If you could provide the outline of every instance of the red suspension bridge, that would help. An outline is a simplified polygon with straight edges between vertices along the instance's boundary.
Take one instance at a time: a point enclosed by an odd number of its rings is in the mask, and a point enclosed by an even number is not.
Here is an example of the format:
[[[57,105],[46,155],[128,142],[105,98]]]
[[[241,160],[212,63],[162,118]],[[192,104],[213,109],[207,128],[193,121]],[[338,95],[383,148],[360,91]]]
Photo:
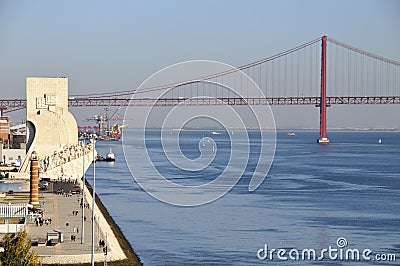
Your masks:
[[[124,106],[164,106],[187,105],[191,106],[228,105],[312,105],[320,108],[320,143],[328,143],[326,112],[328,106],[343,104],[400,104],[400,62],[371,53],[330,38],[324,36],[309,42],[273,56],[241,66],[235,69],[202,77],[196,79],[174,84],[164,84],[137,90],[91,94],[70,95],[69,102],[69,107]],[[26,108],[26,99],[0,99],[0,111],[5,113]],[[258,95],[248,91],[248,86],[239,73],[244,73],[255,81],[263,93]],[[220,81],[228,78],[234,80],[235,86],[241,88],[241,96],[218,85]],[[166,91],[162,97],[152,97],[156,91]]]

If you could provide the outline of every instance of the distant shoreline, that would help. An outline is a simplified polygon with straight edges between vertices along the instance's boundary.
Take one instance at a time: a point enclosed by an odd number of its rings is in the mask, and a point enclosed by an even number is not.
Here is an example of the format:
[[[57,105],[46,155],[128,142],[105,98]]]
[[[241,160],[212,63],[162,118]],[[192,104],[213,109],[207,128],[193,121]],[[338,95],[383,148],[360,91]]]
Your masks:
[[[383,132],[381,131],[396,132],[400,132],[400,129],[396,128],[327,128],[327,131],[365,131],[365,132],[370,131]],[[306,128],[291,129],[287,129],[281,128],[283,129],[277,129],[277,131],[302,131],[319,132],[319,129],[313,128],[310,129]]]
[[[327,131],[381,131],[396,132],[400,132],[400,128],[346,128],[348,127],[341,128],[337,127],[339,128],[327,128]],[[203,128],[199,127],[197,128],[186,128],[182,129],[172,128],[163,128],[163,130],[178,131],[206,131],[204,130],[213,131],[222,131],[226,129],[220,128]],[[319,132],[319,128],[278,128],[275,130],[280,131],[302,131]],[[127,128],[123,130],[125,130],[129,131],[130,130],[138,131],[139,130],[144,130],[140,128]],[[149,127],[151,128],[145,128],[148,130],[159,130],[162,128],[153,128]],[[247,130],[256,130],[259,128],[252,127],[248,127]],[[241,128],[230,128],[230,130],[244,130]]]

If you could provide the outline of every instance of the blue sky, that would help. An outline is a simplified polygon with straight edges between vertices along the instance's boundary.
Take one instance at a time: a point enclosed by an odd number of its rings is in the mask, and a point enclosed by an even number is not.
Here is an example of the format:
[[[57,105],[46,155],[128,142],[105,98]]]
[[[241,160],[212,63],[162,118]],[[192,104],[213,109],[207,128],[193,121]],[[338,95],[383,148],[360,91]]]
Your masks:
[[[115,91],[134,89],[151,74],[171,64],[192,59],[206,59],[219,61],[237,66],[270,56],[326,34],[336,39],[371,52],[400,61],[400,1],[211,1],[10,1],[0,1],[0,87],[2,98],[25,98],[25,76],[65,76],[69,78],[70,94]],[[400,121],[392,115],[400,109],[396,107],[379,108],[386,118],[376,120],[384,126],[388,126],[395,121],[393,126],[400,127]],[[380,126],[365,116],[365,112],[377,113],[370,107],[359,107],[354,113],[356,121],[365,119],[365,125]],[[281,108],[278,112],[283,124],[290,124],[292,115],[290,110],[285,111]],[[340,126],[343,114],[332,112],[331,125]],[[315,108],[306,108],[305,114],[317,115]],[[304,121],[304,126],[316,124],[312,122]]]

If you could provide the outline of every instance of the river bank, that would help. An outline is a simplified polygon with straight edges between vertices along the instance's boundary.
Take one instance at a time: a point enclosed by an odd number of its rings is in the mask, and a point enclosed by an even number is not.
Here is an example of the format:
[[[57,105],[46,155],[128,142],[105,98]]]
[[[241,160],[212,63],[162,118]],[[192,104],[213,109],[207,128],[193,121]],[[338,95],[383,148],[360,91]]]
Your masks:
[[[44,265],[90,265],[91,260],[92,240],[92,211],[91,207],[92,197],[92,191],[90,184],[86,183],[85,203],[89,203],[86,208],[80,208],[81,195],[70,195],[62,193],[53,193],[61,190],[70,191],[76,184],[72,182],[56,182],[50,184],[50,190],[40,193],[39,200],[39,206],[43,211],[43,220],[51,220],[50,224],[46,222],[42,225],[38,225],[32,221],[27,226],[27,232],[33,243],[38,243],[33,248]],[[96,203],[94,211],[95,232],[95,257],[96,265],[103,265],[105,260],[110,265],[141,265],[140,259],[137,256],[121,231],[100,200],[96,195]],[[64,240],[60,243],[48,246],[44,245],[47,233],[55,231],[62,232]],[[100,239],[106,240],[107,252],[106,256],[102,248],[99,244]],[[85,220],[82,225],[82,215],[81,211],[84,211]],[[29,197],[28,192],[25,196]]]
[[[140,259],[133,249],[131,245],[123,234],[120,228],[116,223],[103,204],[100,198],[96,195],[96,205],[105,219],[107,223],[112,231],[120,247],[124,253],[126,257],[126,259],[118,261],[110,262],[107,264],[113,266],[138,265],[142,265]],[[90,193],[91,197],[93,194],[93,190],[89,183],[86,180],[86,187]]]

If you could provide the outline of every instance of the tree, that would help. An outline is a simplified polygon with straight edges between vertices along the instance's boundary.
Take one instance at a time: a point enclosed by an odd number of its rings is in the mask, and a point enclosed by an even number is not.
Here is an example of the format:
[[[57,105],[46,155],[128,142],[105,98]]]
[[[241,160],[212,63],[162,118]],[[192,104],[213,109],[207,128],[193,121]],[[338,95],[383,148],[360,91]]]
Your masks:
[[[20,230],[17,234],[16,238],[14,239],[9,235],[7,235],[5,240],[4,247],[4,252],[0,256],[2,265],[7,266],[33,266],[42,265],[37,256],[33,250],[31,250],[32,242],[27,238],[27,234],[25,230]]]

